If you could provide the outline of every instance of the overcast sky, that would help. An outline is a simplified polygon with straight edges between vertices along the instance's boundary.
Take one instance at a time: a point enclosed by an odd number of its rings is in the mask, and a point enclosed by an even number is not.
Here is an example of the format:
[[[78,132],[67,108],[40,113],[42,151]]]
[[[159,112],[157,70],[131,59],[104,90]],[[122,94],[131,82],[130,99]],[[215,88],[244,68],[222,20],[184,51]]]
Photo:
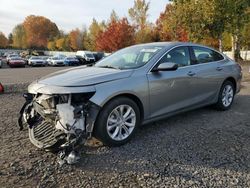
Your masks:
[[[89,25],[94,17],[99,21],[106,20],[109,18],[112,9],[114,9],[120,17],[128,15],[128,9],[133,6],[134,0],[0,0],[0,30],[6,35],[8,35],[16,25],[23,22],[26,16],[33,14],[47,17],[52,21],[56,23],[59,28],[67,32],[77,27],[81,29],[85,26],[89,26]],[[158,18],[160,14],[165,8],[165,6],[168,2],[168,0],[150,0],[149,20],[153,22]]]

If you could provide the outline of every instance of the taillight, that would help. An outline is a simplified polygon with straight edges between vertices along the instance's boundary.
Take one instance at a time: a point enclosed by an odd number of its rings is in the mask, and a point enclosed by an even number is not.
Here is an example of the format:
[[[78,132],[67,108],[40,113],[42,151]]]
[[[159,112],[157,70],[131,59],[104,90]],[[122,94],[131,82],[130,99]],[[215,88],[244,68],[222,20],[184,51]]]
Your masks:
[[[3,93],[4,92],[4,88],[2,84],[0,82],[0,93]]]

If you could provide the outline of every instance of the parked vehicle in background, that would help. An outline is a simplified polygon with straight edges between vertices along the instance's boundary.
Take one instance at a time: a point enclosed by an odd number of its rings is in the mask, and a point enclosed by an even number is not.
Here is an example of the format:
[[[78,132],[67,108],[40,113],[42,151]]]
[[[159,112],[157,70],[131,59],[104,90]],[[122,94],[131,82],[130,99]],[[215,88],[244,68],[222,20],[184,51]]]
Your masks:
[[[104,52],[93,52],[93,54],[95,58],[95,62],[99,61],[100,60],[105,57],[105,56]]]
[[[48,60],[48,65],[51,66],[64,66],[65,64],[64,63],[64,59],[63,58],[58,56],[55,56],[53,57],[48,58],[47,62]]]
[[[17,54],[8,54],[6,58],[7,65],[8,63],[9,65],[9,61],[11,60],[11,58],[21,57]]]
[[[41,57],[45,62],[47,66],[48,64],[48,59],[52,56],[41,56]]]
[[[76,54],[77,57],[81,59],[82,58],[83,65],[84,64],[88,64],[95,63],[95,58],[92,52],[88,51],[77,51]]]
[[[14,67],[25,67],[25,63],[26,64],[23,58],[17,56],[15,57],[10,58],[9,63],[8,62],[9,67],[13,68]]]
[[[75,57],[74,56],[71,56],[64,58],[64,64],[68,66],[75,66],[80,65],[80,64],[79,60]]]
[[[43,57],[44,61],[46,61],[47,66],[49,63],[49,59],[50,61],[51,56],[45,56]]]
[[[30,59],[31,55],[28,55],[23,58],[26,64],[27,65],[28,65],[29,57]]]
[[[31,66],[46,66],[47,64],[46,59],[45,61],[42,57],[38,56],[31,56],[28,61],[28,65]]]

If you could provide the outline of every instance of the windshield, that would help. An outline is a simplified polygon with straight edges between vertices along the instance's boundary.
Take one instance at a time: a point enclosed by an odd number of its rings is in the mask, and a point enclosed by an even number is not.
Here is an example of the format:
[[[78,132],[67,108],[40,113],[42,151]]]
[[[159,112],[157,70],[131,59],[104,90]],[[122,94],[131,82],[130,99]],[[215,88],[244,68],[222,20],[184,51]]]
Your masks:
[[[10,60],[21,60],[23,59],[19,57],[15,57]]]
[[[53,57],[52,60],[61,60],[63,58],[59,57]]]
[[[76,60],[76,58],[72,57],[67,57],[66,60]]]
[[[164,47],[160,46],[131,46],[133,47],[126,48],[119,51],[105,58],[98,62],[95,66],[100,67],[112,68],[123,69],[133,69],[138,68],[144,65],[156,54]]]
[[[89,53],[86,53],[86,56],[89,58],[94,58],[93,54]]]
[[[38,57],[31,57],[31,59],[36,60],[37,59],[41,59]]]

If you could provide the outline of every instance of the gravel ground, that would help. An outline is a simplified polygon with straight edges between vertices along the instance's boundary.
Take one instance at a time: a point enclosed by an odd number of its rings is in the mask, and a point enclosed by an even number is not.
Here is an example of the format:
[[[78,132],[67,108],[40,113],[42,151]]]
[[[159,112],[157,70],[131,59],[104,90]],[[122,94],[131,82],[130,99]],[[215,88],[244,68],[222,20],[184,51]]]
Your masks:
[[[243,89],[236,97],[234,103],[230,110],[225,112],[220,112],[208,107],[185,113],[160,121],[141,127],[136,136],[131,142],[121,147],[111,148],[96,145],[92,143],[82,149],[80,163],[73,165],[65,165],[61,167],[57,164],[55,155],[39,150],[29,142],[27,131],[19,131],[16,123],[19,110],[24,101],[20,93],[0,95],[0,136],[1,140],[0,151],[0,187],[97,187],[224,187],[250,187],[250,82],[246,81],[250,78],[246,75]]]

